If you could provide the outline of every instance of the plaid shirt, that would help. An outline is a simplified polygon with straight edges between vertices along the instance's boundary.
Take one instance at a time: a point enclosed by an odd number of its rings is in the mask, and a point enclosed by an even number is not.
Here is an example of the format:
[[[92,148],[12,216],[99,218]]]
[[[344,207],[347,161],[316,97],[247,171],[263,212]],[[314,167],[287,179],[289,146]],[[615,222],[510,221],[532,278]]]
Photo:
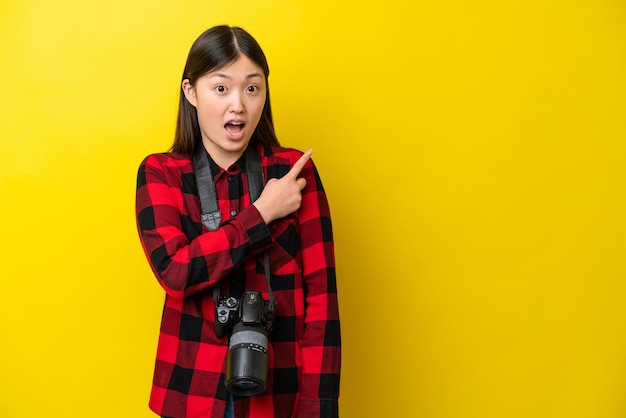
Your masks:
[[[213,286],[220,286],[221,294],[240,297],[243,290],[258,290],[268,299],[263,253],[268,250],[271,269],[271,285],[276,301],[276,320],[270,333],[268,387],[263,395],[246,398],[234,398],[235,417],[259,418],[264,417],[337,417],[338,411],[340,362],[340,334],[331,221],[327,202],[320,178],[310,159],[299,176],[307,180],[301,207],[298,211],[267,226],[257,210],[250,202],[243,158],[225,171],[210,161],[220,208],[224,221],[217,231],[209,232],[201,222],[199,202],[193,164],[188,156],[171,153],[150,155],[142,162],[138,173],[136,203],[137,224],[142,245],[154,273],[166,293],[149,407],[156,413],[168,417],[223,417],[228,393],[225,384],[226,357],[228,349],[228,337],[217,338],[214,329]],[[291,149],[257,146],[266,179],[283,177],[302,153]]]

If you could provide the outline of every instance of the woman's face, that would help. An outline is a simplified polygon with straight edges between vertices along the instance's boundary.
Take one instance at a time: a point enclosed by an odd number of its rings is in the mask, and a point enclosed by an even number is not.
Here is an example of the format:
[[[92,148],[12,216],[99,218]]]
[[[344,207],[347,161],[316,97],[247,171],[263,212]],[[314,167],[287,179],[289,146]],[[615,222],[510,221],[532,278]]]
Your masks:
[[[197,110],[198,119],[204,146],[216,163],[221,167],[226,169],[236,161],[243,154],[260,119],[266,99],[266,80],[261,68],[242,53],[231,65],[208,73],[197,79],[195,86],[190,85],[188,78],[184,80],[182,86],[186,98]]]

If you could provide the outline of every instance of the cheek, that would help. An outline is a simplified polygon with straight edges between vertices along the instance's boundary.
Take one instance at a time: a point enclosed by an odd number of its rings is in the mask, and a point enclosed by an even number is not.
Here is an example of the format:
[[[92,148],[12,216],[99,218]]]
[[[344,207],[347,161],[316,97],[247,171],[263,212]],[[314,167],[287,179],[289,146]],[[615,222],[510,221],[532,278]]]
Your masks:
[[[197,109],[199,117],[209,120],[215,120],[219,118],[221,114],[219,107],[214,103],[206,100],[198,103]]]
[[[257,104],[256,111],[257,115],[257,119],[260,119],[261,116],[265,105],[265,100],[264,100]]]
[[[205,108],[199,107],[198,110],[198,122],[204,131],[205,130],[219,129],[223,128],[222,118],[216,113],[215,109],[204,107]]]

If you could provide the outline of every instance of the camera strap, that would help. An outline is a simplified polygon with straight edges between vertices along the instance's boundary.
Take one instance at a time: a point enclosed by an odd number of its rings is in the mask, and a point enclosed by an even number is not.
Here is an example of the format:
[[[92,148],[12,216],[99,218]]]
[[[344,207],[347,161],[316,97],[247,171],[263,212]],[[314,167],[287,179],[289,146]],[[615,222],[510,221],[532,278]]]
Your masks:
[[[211,231],[216,231],[219,227],[222,220],[222,216],[219,207],[216,194],[216,188],[210,168],[208,153],[201,142],[196,146],[193,161],[199,198],[201,207],[201,216],[203,224]],[[253,145],[249,144],[243,155],[251,205],[260,196],[264,186],[264,179],[261,159]],[[270,273],[269,256],[267,251],[264,252],[264,267],[268,285],[268,292],[270,308],[273,310],[275,306],[275,301],[270,283]],[[214,299],[216,303],[219,301],[219,286],[214,286]]]

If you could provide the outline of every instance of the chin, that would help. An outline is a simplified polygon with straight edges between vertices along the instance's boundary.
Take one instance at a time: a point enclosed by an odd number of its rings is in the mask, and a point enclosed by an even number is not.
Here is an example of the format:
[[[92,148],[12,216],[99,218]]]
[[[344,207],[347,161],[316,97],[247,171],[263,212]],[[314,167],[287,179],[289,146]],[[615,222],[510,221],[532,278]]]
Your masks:
[[[237,151],[244,151],[247,147],[250,142],[250,140],[242,140],[230,144],[231,146],[229,147],[230,151],[236,152]]]

